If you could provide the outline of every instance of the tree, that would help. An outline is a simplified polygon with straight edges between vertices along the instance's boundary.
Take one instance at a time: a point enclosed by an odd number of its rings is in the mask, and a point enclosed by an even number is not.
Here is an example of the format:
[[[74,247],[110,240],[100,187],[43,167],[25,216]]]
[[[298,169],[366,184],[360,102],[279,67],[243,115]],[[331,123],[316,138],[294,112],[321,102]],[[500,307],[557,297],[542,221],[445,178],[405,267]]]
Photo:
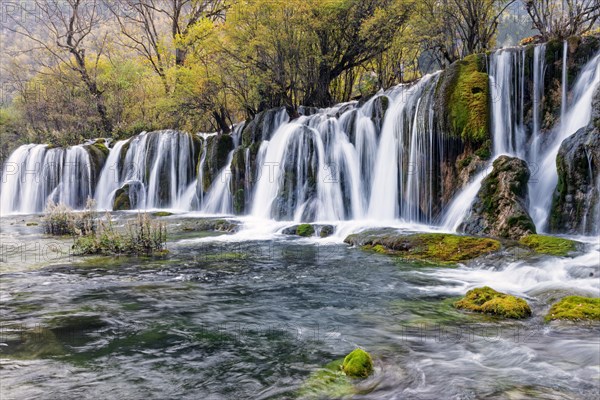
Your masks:
[[[538,30],[545,41],[553,39],[564,39],[574,35],[580,35],[592,29],[597,21],[600,19],[600,1],[596,0],[524,0],[525,7],[531,19],[534,28]]]
[[[187,35],[200,20],[207,19],[214,21],[223,20],[228,6],[226,0],[120,0],[116,2],[107,0],[107,5],[114,15],[119,25],[121,31],[127,40],[123,41],[123,45],[136,51],[147,60],[163,82],[166,92],[169,92],[169,84],[167,78],[167,70],[173,63],[177,66],[183,66],[188,51],[186,47],[181,45],[181,37]]]
[[[112,124],[107,112],[103,92],[98,86],[96,68],[107,42],[107,34],[96,35],[103,18],[97,0],[84,1],[80,0],[35,0],[38,24],[28,24],[9,13],[7,16],[13,24],[5,28],[29,39],[32,45],[31,49],[40,49],[49,58],[49,62],[45,66],[59,74],[63,75],[62,66],[67,66],[70,70],[75,72],[95,102],[96,110],[100,118],[103,132],[110,133],[112,129]],[[93,51],[90,56],[90,46]]]
[[[318,64],[315,73],[315,78],[310,82],[303,104],[314,106],[329,106],[334,100],[330,93],[330,83],[343,73],[367,62],[386,51],[390,46],[395,35],[407,21],[411,7],[411,3],[402,1],[384,0],[329,0],[313,8],[312,19],[315,23],[316,43]]]

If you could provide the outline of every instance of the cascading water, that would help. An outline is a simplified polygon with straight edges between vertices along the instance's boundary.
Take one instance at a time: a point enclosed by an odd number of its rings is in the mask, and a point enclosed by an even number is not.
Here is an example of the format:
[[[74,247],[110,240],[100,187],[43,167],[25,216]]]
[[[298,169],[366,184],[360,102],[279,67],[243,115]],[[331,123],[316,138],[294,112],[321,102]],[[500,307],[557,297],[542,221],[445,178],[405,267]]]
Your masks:
[[[243,198],[236,202],[245,204],[249,213],[255,217],[301,221],[372,220],[434,223],[440,219],[440,210],[445,210],[442,227],[454,231],[470,207],[485,174],[480,172],[447,206],[440,196],[444,189],[441,168],[448,143],[441,128],[435,105],[440,73],[424,76],[416,84],[402,85],[377,94],[362,105],[352,102],[326,109],[300,108],[301,116],[291,122],[284,108],[268,111],[256,117],[257,123],[246,131],[242,124],[234,127],[232,148],[217,173],[207,150],[208,135],[200,136],[173,131],[143,133],[127,141],[117,142],[111,149],[95,189],[92,170],[83,168],[68,173],[62,166],[73,163],[89,165],[89,155],[82,145],[66,149],[49,149],[45,146],[27,145],[14,152],[8,163],[23,166],[18,174],[5,168],[1,197],[3,212],[40,212],[48,198],[79,208],[83,206],[86,197],[94,194],[99,208],[111,210],[117,190],[125,190],[133,208],[170,208],[223,214],[234,212],[232,188],[243,189]],[[539,230],[543,227],[556,179],[554,160],[560,142],[588,122],[591,93],[597,82],[593,61],[584,68],[574,88],[571,106],[567,104],[565,65],[569,47],[565,44],[563,48],[563,87],[560,125],[552,133],[542,129],[542,108],[546,67],[546,45],[534,46],[532,63],[526,56],[526,48],[501,49],[490,56],[489,67],[493,145],[492,159],[503,153],[526,159],[533,171],[537,162],[542,174],[534,176],[539,185],[530,189],[532,214]],[[39,164],[56,165],[45,174],[43,182],[36,186],[27,181],[27,172]],[[207,183],[205,174],[209,169],[212,182]],[[238,150],[237,162],[232,166],[234,156]],[[242,183],[232,179],[245,179]]]
[[[97,187],[95,196],[96,206],[101,210],[108,210],[112,209],[115,192],[120,186],[120,176],[119,178],[121,152],[123,147],[128,141],[127,140],[123,140],[117,142],[112,148],[101,173]]]
[[[112,209],[112,200],[117,189],[127,185],[133,208],[168,208],[177,205],[185,195],[188,187],[196,178],[196,149],[192,136],[181,132],[167,130],[158,132],[140,134],[127,142],[128,146],[123,157],[125,142],[119,142],[111,149],[106,165],[102,171],[99,182],[98,204],[100,208]],[[115,173],[115,164],[118,165],[118,174]],[[119,159],[123,159],[123,165],[119,164]]]
[[[43,211],[48,200],[67,205],[73,208],[83,208],[88,198],[93,196],[92,177],[94,173],[89,154],[84,145],[62,148],[50,148],[46,145],[35,145],[31,144],[19,147],[5,163],[2,176],[2,191],[0,195],[1,211],[3,215],[14,213],[34,213]]]
[[[551,136],[552,140],[547,149],[540,158],[538,179],[530,184],[530,213],[539,231],[543,230],[546,225],[553,194],[557,183],[556,157],[562,141],[587,125],[590,121],[592,109],[592,101],[594,92],[600,83],[600,54],[592,59],[582,70],[572,90],[573,98],[571,105],[565,106],[566,111],[562,121],[554,129]]]
[[[546,44],[536,45],[533,54],[533,84],[531,96],[532,128],[527,129],[523,119],[525,102],[523,80],[529,78],[524,75],[524,55],[527,49],[502,49],[492,54],[490,62],[490,84],[492,96],[492,128],[494,143],[492,160],[503,154],[507,154],[524,159],[529,164],[532,175],[529,182],[530,204],[530,213],[539,232],[544,230],[557,180],[556,165],[556,156],[562,141],[589,123],[593,93],[600,79],[599,66],[600,56],[594,57],[582,70],[573,90],[573,102],[567,105],[567,65],[568,47],[567,42],[563,45],[561,103],[561,116],[559,121],[550,132],[542,133],[540,125],[541,101],[544,95],[544,78],[546,71],[545,58]],[[455,230],[465,217],[460,214],[471,206],[485,173],[477,176],[456,198],[447,211],[443,225],[445,229]]]

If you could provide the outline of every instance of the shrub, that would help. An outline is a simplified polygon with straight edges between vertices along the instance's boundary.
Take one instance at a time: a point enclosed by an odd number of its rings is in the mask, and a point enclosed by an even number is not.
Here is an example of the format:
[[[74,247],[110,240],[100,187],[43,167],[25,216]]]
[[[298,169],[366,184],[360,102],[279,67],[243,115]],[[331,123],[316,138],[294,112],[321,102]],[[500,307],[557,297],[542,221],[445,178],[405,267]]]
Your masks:
[[[44,216],[42,219],[45,233],[53,235],[87,235],[94,232],[95,228],[94,210],[95,206],[95,202],[90,198],[88,198],[85,209],[81,212],[76,212],[66,205],[62,203],[57,204],[50,200],[47,204]]]
[[[118,255],[122,254],[137,255],[145,254],[147,255],[161,253],[165,252],[166,236],[166,228],[163,224],[152,221],[147,213],[140,213],[134,221],[127,222],[124,230],[118,230],[112,220],[110,213],[106,213],[106,220],[99,220],[97,230],[90,234],[79,236],[76,240],[73,247],[76,253],[82,255],[91,255],[95,254],[106,255]]]

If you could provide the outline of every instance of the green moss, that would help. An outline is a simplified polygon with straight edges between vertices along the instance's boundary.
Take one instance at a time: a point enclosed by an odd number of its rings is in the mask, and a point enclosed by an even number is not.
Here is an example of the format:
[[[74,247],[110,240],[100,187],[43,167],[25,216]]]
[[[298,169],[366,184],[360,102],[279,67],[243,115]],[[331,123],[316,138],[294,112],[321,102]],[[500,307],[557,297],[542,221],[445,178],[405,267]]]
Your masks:
[[[489,160],[491,157],[491,141],[487,140],[479,149],[474,152],[474,154],[483,160]]]
[[[109,150],[104,143],[100,142],[97,141],[92,145],[102,152],[105,156],[106,158],[109,154]]]
[[[298,226],[296,230],[296,234],[300,236],[307,237],[314,235],[315,230],[313,226],[309,224],[302,224]]]
[[[455,135],[460,137],[465,141],[471,143],[483,143],[490,138],[488,130],[489,122],[489,111],[488,102],[489,94],[488,83],[489,77],[485,72],[481,72],[480,67],[479,55],[472,55],[457,63],[457,74],[448,99],[449,115],[450,125]]]
[[[154,212],[152,215],[156,217],[165,217],[173,215],[173,213],[164,211],[160,211],[158,212]]]
[[[361,349],[357,348],[347,355],[344,359],[342,365],[342,369],[347,376],[354,378],[365,378],[369,376],[373,371],[373,362],[370,354]]]
[[[519,240],[519,243],[528,247],[538,253],[559,256],[565,256],[576,249],[576,242],[574,241],[557,237],[532,234],[524,237]]]
[[[131,208],[131,204],[129,195],[128,191],[130,186],[126,185],[116,191],[114,200],[113,205],[113,211],[130,210]]]
[[[346,238],[345,243],[359,245],[363,249],[401,257],[408,260],[452,266],[458,262],[467,261],[497,251],[501,248],[500,242],[493,239],[441,233],[426,233],[407,235],[388,235],[369,238],[366,232],[366,239],[362,238],[360,234],[350,236]]]
[[[473,289],[467,292],[464,298],[454,303],[454,308],[462,309],[494,315],[506,318],[518,319],[527,317],[531,315],[531,309],[525,300],[493,290],[492,288],[485,286],[486,287]]]
[[[596,321],[600,320],[600,298],[590,298],[578,296],[568,296],[553,305],[544,319],[547,321],[556,320],[592,320]]]
[[[317,399],[337,399],[352,395],[356,392],[351,381],[342,371],[342,359],[327,364],[324,368],[318,370],[312,373],[307,380],[301,387],[298,392],[298,397],[302,398]]]
[[[39,224],[35,222],[30,222],[26,223],[26,226],[30,227],[31,226],[38,226]]]
[[[525,231],[535,232],[536,228],[530,216],[523,214],[516,216],[512,216],[507,220],[507,224],[509,228],[514,228],[518,227]]]

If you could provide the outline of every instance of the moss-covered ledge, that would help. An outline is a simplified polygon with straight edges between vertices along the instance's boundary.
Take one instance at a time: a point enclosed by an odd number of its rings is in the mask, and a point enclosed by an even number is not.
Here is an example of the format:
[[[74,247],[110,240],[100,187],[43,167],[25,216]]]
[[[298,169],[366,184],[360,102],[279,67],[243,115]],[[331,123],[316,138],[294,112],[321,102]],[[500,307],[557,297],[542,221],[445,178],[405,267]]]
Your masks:
[[[371,250],[381,253],[397,256],[409,260],[449,265],[472,260],[499,250],[501,246],[500,242],[493,239],[469,236],[465,236],[443,233],[425,233],[401,234],[388,230],[381,231],[369,231],[348,236],[345,240],[346,243],[360,247],[366,250]]]

